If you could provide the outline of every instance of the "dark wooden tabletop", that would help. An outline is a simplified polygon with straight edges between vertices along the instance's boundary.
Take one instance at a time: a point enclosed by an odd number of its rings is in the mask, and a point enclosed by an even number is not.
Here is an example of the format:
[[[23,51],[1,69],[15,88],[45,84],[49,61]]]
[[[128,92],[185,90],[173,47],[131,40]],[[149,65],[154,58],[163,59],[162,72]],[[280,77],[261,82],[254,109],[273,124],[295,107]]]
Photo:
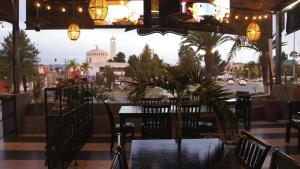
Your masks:
[[[230,167],[232,160],[228,160],[228,156],[233,156],[234,154],[221,140],[217,139],[182,139],[181,143],[181,147],[179,149],[177,142],[173,139],[166,140],[133,140],[131,150],[131,169],[214,169],[221,168],[219,169],[230,168],[241,168],[235,164],[235,167]]]

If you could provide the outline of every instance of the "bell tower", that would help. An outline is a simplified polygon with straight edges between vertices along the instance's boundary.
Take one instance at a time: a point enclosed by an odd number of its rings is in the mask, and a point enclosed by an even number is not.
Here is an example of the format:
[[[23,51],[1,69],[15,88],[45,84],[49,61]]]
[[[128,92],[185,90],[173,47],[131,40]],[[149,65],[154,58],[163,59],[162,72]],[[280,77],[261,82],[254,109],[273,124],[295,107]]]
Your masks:
[[[113,61],[113,59],[116,55],[116,39],[113,35],[110,40],[110,59],[112,59]]]

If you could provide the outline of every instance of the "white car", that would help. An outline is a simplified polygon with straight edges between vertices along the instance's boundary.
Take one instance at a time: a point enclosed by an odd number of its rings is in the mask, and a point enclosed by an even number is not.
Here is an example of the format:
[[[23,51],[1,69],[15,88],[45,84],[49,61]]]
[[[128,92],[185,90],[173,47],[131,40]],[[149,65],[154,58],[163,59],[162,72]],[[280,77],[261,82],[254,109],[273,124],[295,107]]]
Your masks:
[[[246,85],[247,84],[246,80],[242,79],[238,81],[239,85]]]
[[[234,83],[234,81],[232,80],[228,80],[227,83],[229,85],[233,85]]]

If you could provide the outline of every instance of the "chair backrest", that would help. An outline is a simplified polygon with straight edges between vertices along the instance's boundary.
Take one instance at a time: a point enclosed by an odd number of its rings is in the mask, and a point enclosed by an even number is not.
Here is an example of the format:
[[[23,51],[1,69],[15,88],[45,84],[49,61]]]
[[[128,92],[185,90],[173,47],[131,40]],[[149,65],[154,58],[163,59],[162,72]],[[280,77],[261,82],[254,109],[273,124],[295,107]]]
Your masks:
[[[237,97],[237,101],[235,106],[236,114],[238,117],[242,116],[250,112],[251,110],[251,95],[240,95]]]
[[[269,144],[249,133],[245,131],[242,131],[236,147],[236,153],[239,160],[242,164],[246,166],[246,168],[253,169],[261,169],[261,168],[268,153],[271,147],[270,144]]]
[[[245,96],[250,95],[250,92],[246,91],[236,91],[236,98],[238,98],[240,96]]]
[[[115,123],[114,115],[113,114],[110,107],[108,100],[104,100],[104,104],[106,109],[107,114],[108,114],[111,126],[111,129],[114,129]]]
[[[276,148],[272,154],[272,158],[271,160],[269,169],[300,169],[300,163],[295,160],[284,153],[280,151],[277,149]]]
[[[201,109],[201,105],[197,104],[193,105],[186,104],[181,106],[182,116],[181,114],[182,120],[182,126],[184,127],[193,128],[197,128],[201,119],[200,120]]]
[[[300,117],[300,101],[291,101],[288,103],[289,111],[289,118],[290,122],[291,120],[295,114],[296,115],[299,117]]]
[[[141,101],[142,101],[142,105],[154,105],[161,104],[162,100],[162,98],[142,98]]]
[[[170,105],[144,105],[143,108],[143,116],[144,128],[169,128],[171,124]]]

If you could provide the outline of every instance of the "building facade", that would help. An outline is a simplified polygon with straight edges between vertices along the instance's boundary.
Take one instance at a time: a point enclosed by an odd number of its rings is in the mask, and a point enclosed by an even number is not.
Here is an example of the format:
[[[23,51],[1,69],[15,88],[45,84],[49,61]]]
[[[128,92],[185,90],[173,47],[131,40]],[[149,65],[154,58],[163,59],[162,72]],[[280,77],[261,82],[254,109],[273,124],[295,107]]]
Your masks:
[[[102,49],[99,49],[97,45],[96,48],[91,50],[86,53],[86,59],[87,63],[89,63],[91,67],[88,72],[88,75],[91,76],[95,77],[97,73],[98,73],[102,74],[104,70],[105,67],[108,66],[113,69],[115,74],[117,77],[117,79],[123,79],[122,77],[126,76],[125,75],[125,69],[128,65],[127,63],[113,62],[108,62],[108,60],[112,59],[115,57],[116,53],[116,38],[114,37],[113,36],[110,40],[110,53]]]

